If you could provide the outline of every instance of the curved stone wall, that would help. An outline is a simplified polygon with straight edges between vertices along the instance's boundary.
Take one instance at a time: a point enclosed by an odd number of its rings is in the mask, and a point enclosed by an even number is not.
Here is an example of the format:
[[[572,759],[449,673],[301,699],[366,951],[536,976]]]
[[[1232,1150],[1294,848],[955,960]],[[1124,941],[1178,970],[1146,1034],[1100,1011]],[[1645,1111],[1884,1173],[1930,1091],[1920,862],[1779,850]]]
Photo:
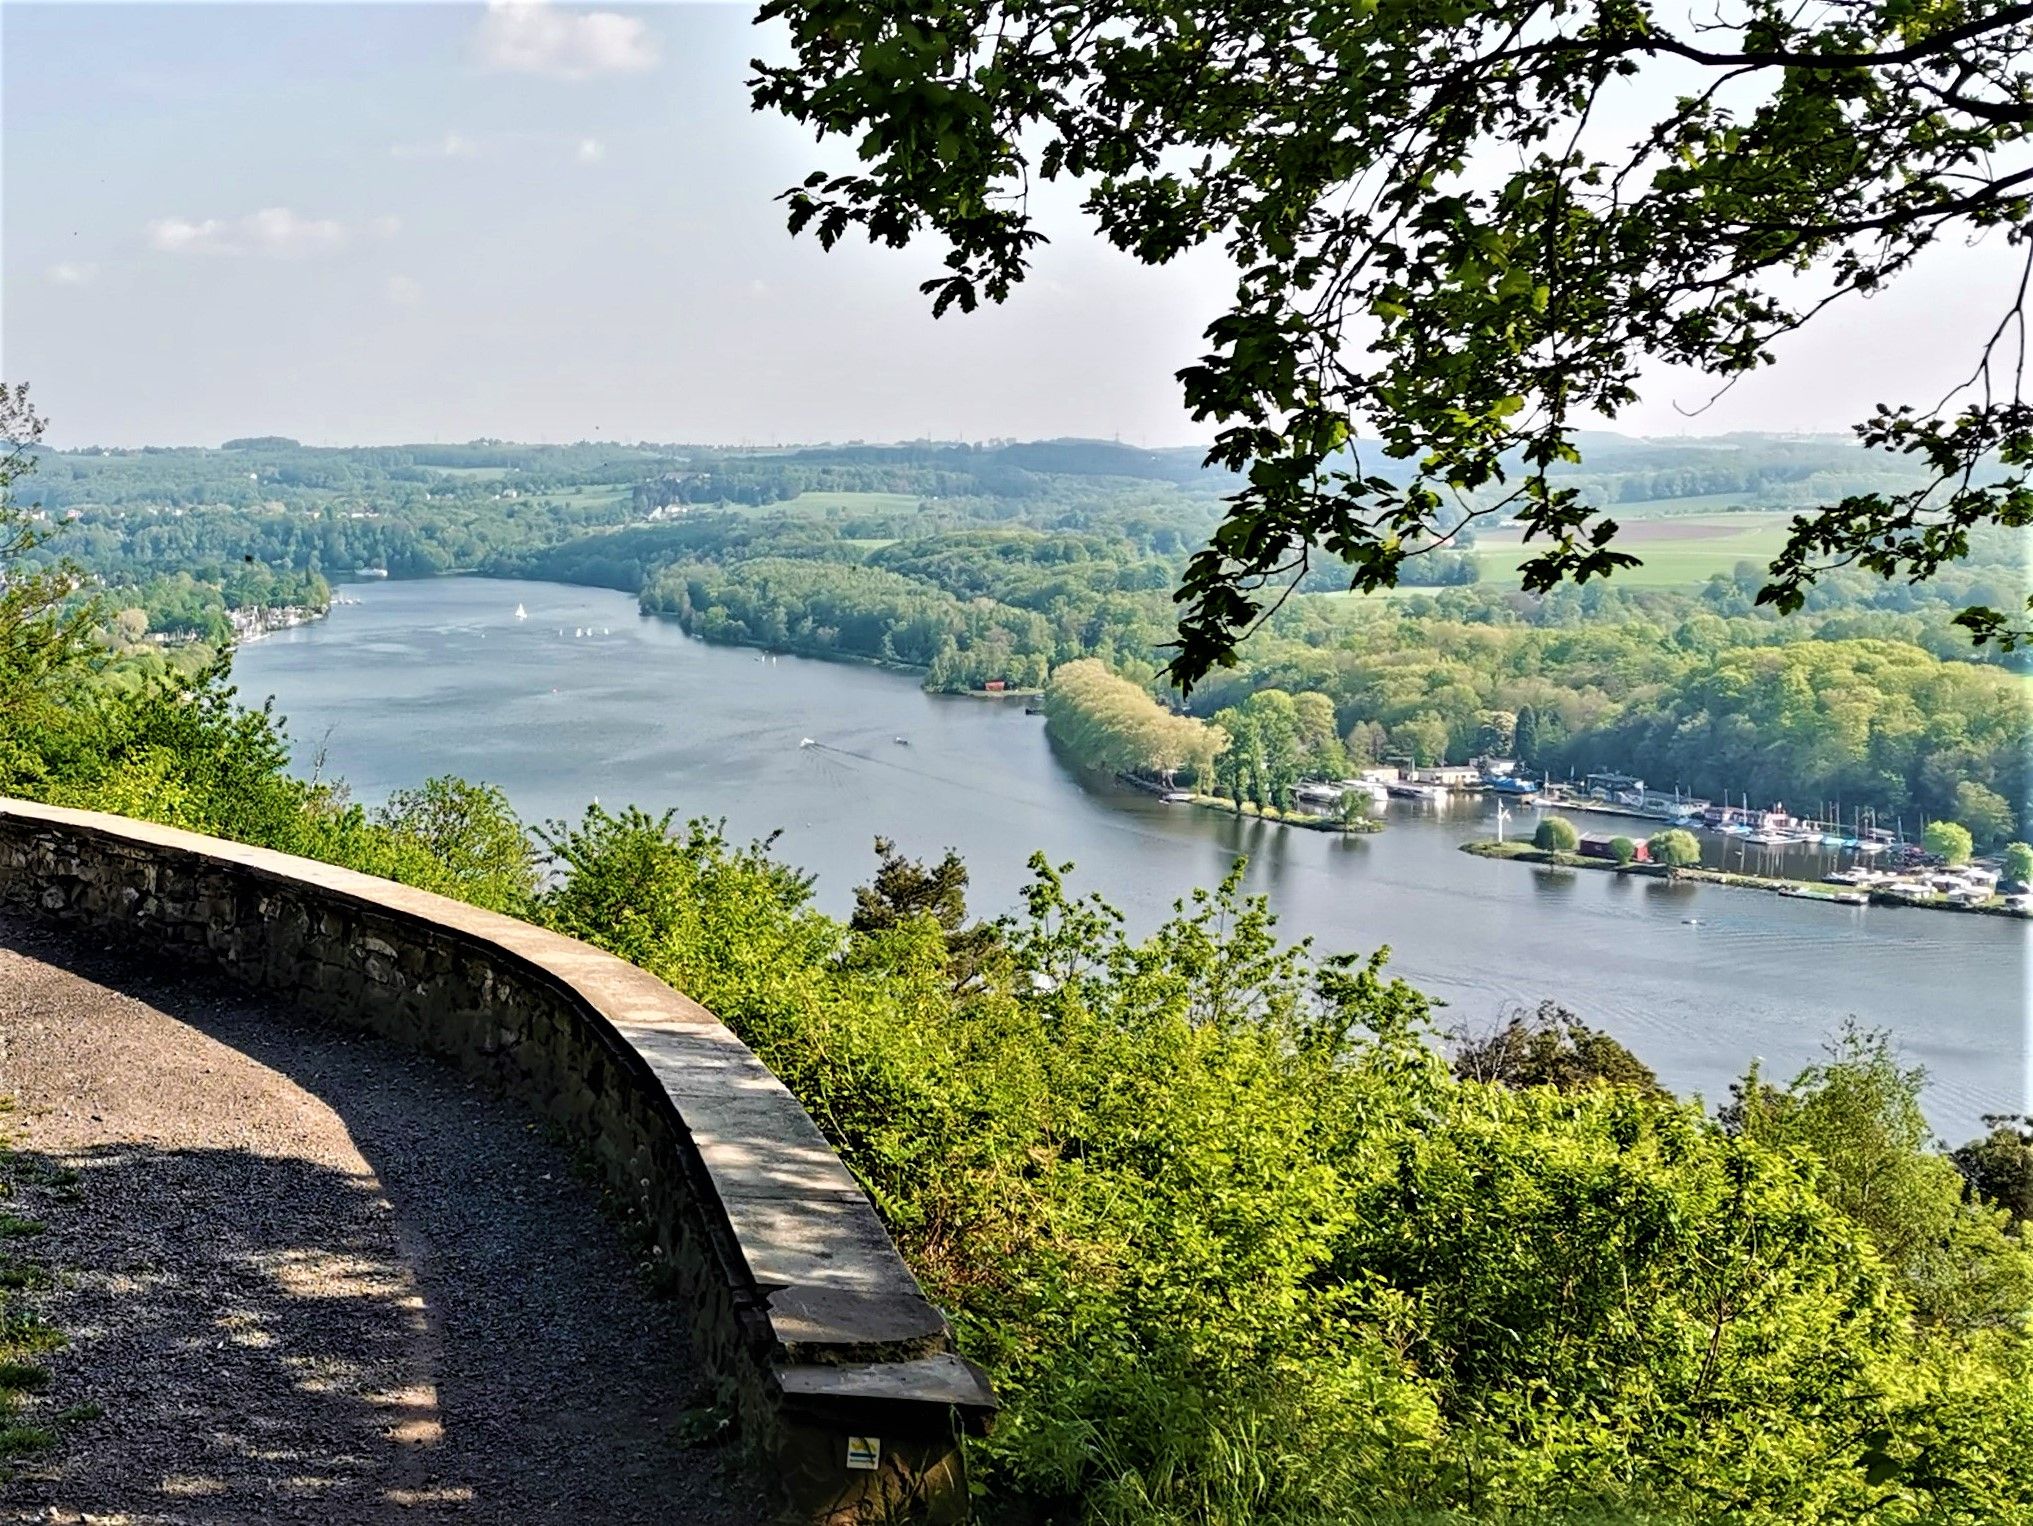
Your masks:
[[[701,1359],[729,1386],[747,1438],[805,1520],[959,1519],[967,1507],[958,1436],[985,1425],[994,1403],[982,1373],[954,1352],[949,1329],[898,1256],[866,1197],[784,1085],[712,1014],[643,971],[593,947],[504,916],[353,871],[115,816],[0,800],[0,900],[45,917],[115,931],[133,948],[208,963],[305,1011],[433,1053],[527,1102],[599,1163],[619,1200],[637,1209],[694,1316]]]

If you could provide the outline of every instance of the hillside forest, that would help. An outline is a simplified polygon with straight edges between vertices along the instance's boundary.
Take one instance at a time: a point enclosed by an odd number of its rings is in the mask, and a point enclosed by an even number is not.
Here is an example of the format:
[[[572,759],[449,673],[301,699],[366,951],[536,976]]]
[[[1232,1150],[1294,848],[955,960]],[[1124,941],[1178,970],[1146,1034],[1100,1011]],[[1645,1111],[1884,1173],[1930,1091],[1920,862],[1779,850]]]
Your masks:
[[[151,578],[247,566],[338,581],[347,566],[292,558],[252,529],[297,517],[340,534],[351,507],[181,504],[189,566],[137,560],[109,505],[83,575],[58,563],[62,522],[10,508],[0,608],[0,793],[123,812],[391,876],[595,941],[693,994],[736,1028],[818,1119],[1005,1406],[970,1461],[985,1518],[1089,1523],[1738,1522],[2033,1522],[2033,1132],[2013,1120],[1951,1152],[1930,1139],[1915,1073],[1884,1039],[1823,1013],[1827,1058],[1792,1078],[1746,1069],[1720,1109],[1674,1097],[1625,1049],[1555,1009],[1520,1015],[1493,1033],[1442,1033],[1427,999],[1391,974],[1387,951],[1292,947],[1236,879],[1190,896],[1147,938],[1041,857],[1021,914],[984,925],[967,914],[965,865],[883,861],[846,922],[821,914],[796,866],[651,803],[530,831],[484,783],[426,779],[367,810],[334,779],[304,777],[272,716],[236,700],[224,665],[117,625]],[[1444,753],[1489,726],[1550,755],[1595,735],[1662,747],[1698,714],[1722,736],[1776,718],[1845,743],[1894,789],[1936,789],[1914,737],[1954,738],[1999,790],[2021,787],[1988,753],[2019,675],[1931,650],[1929,606],[1826,608],[1787,628],[1736,606],[1730,578],[1685,591],[1593,589],[1537,607],[1480,585],[1371,607],[1310,595],[1193,709],[1278,726],[1330,758],[1411,726]],[[984,639],[1052,641],[1061,684],[1132,716],[1176,768],[1219,766],[1188,747],[1204,724],[1150,688],[1163,587],[1140,587],[1201,508],[1191,494],[1141,478],[988,524],[996,504],[795,497],[644,522],[627,494],[607,502],[615,522],[541,546],[504,538],[478,559],[549,576],[637,562],[643,595],[695,577],[818,595],[779,568],[807,565],[886,599],[911,582],[932,625],[981,602]],[[497,525],[467,489],[402,523],[415,544]],[[843,601],[808,629],[869,640]],[[0,479],[14,504],[33,503],[17,453]],[[882,661],[943,651],[907,635]],[[1895,724],[1856,715],[1872,688]]]
[[[230,637],[233,611],[273,604],[322,608],[332,586],[366,570],[404,578],[468,571],[616,587],[703,639],[909,668],[934,690],[1042,690],[1054,669],[1090,658],[1171,709],[1208,722],[1266,690],[1331,710],[1293,766],[1322,776],[1391,758],[1423,765],[1507,753],[1555,777],[1617,768],[1665,787],[1901,822],[1959,821],[1985,850],[2031,835],[2026,654],[1974,648],[1949,617],[1968,604],[2011,605],[2027,576],[2024,539],[1977,534],[1969,557],[1926,583],[1888,583],[1854,570],[1824,577],[1800,613],[1782,618],[1753,602],[1785,505],[1865,484],[1896,484],[1899,465],[1839,441],[1644,442],[1602,438],[1575,483],[1629,519],[1627,539],[1653,557],[1645,569],[1542,596],[1521,594],[1511,571],[1522,549],[1486,524],[1407,570],[1407,585],[1387,597],[1336,593],[1332,567],[1314,567],[1231,667],[1181,696],[1159,677],[1175,632],[1171,589],[1217,519],[1228,481],[1188,452],[1141,451],[1100,442],[872,447],[733,453],[669,446],[449,446],[314,451],[277,438],[248,438],[218,450],[40,451],[24,508],[61,533],[32,555],[82,567],[112,612],[107,631],[131,672],[194,671]],[[1065,751],[1083,765],[1173,775],[1163,751],[1140,757],[1134,737],[1089,730]]]

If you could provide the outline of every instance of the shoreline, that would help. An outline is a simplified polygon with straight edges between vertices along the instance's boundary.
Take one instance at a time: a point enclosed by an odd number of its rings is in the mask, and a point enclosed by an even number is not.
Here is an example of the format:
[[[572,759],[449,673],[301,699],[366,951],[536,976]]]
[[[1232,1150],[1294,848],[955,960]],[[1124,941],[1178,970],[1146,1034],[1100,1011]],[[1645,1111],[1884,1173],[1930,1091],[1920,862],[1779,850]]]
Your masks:
[[[1491,838],[1460,843],[1460,851],[1480,858],[1525,863],[1540,867],[1595,870],[1668,881],[1679,880],[1784,895],[1789,899],[1819,901],[1859,909],[1852,903],[1834,900],[1845,888],[1809,881],[1750,875],[1696,866],[1672,871],[1650,864],[1619,865],[1611,861],[1569,853],[1544,851],[1525,841],[1497,842]],[[1983,915],[2026,921],[2033,917],[2007,907],[1998,896],[1978,906],[1945,901],[1917,901],[1868,890],[1868,906]]]
[[[1345,823],[1334,819],[1295,813],[1277,812],[1273,807],[1270,815],[1247,801],[1239,806],[1226,798],[1196,793],[1187,804],[1203,809],[1212,810],[1237,819],[1251,819],[1277,825],[1344,835],[1371,835],[1385,831],[1384,823],[1373,818],[1363,818],[1355,823]]]
[[[1371,817],[1352,824],[1328,818],[1296,813],[1265,814],[1252,804],[1245,802],[1238,813],[1236,803],[1226,798],[1187,790],[1191,799],[1166,803],[1187,805],[1215,811],[1225,815],[1261,821],[1271,824],[1346,835],[1368,835],[1383,831],[1386,825],[1380,820]],[[1112,776],[1116,782],[1133,789],[1162,798],[1170,791],[1164,786],[1125,772],[1118,771]]]
[[[771,655],[789,655],[806,660],[834,662],[919,677],[921,692],[945,696],[999,701],[1014,698],[1037,698],[1044,692],[1041,688],[970,689],[958,690],[924,688],[922,678],[930,670],[924,666],[833,650],[810,650],[791,645],[706,636],[687,629],[677,615],[664,611],[643,609],[638,602],[638,616],[671,622],[689,639],[724,648],[756,650]],[[503,578],[507,581],[539,582],[548,580]],[[565,584],[570,587],[605,586],[599,585]]]

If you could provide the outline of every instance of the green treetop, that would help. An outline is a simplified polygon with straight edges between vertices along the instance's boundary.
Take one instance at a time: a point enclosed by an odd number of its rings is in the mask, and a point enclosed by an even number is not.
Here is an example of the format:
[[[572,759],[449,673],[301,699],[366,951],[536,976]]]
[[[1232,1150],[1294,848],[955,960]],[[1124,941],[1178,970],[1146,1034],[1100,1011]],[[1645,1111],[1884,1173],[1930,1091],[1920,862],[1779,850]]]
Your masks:
[[[1802,9],[1771,0],[1726,0],[1719,12],[1630,4],[1479,0],[1463,5],[1165,0],[1139,6],[1067,0],[766,0],[759,18],[788,24],[787,57],[755,66],[753,103],[853,143],[853,168],[813,174],[786,194],[792,231],[811,228],[829,249],[853,228],[897,248],[929,232],[946,242],[945,270],[922,284],[937,313],[1007,298],[1042,239],[1028,191],[1035,181],[1073,180],[1101,236],[1153,265],[1217,243],[1239,272],[1232,304],[1207,327],[1208,353],[1179,373],[1188,408],[1218,429],[1209,460],[1240,475],[1225,522],[1185,572],[1175,678],[1189,686],[1219,663],[1317,557],[1339,562],[1360,589],[1397,583],[1408,559],[1445,545],[1464,515],[1515,515],[1535,548],[1521,571],[1528,590],[1599,577],[1632,564],[1611,517],[1561,477],[1580,457],[1580,422],[1630,408],[1648,364],[1691,368],[1724,384],[1773,361],[1773,343],[1835,303],[1874,294],[1932,245],[1995,229],[2019,243],[2033,226],[2033,5],[1993,0],[1929,7],[1889,0]],[[1791,610],[1828,566],[1849,561],[1884,576],[1924,575],[1967,552],[1971,526],[2033,523],[2033,404],[2020,398],[2014,361],[2025,335],[2008,316],[1976,337],[1971,390],[1881,409],[1856,431],[1865,442],[1923,463],[1927,480],[1912,492],[1856,494],[1800,513],[1758,596]],[[1981,640],[2023,637],[2009,613],[1973,605],[1961,618]]]
[[[1923,833],[1923,844],[1929,853],[1939,856],[1951,867],[1968,862],[1973,850],[1972,838],[1968,829],[1958,823],[1947,821],[1936,821],[1928,824]]]
[[[1573,852],[1578,845],[1579,835],[1573,823],[1562,817],[1549,815],[1540,820],[1534,832],[1533,843],[1540,849],[1550,852]]]
[[[2003,853],[2003,879],[2019,883],[2033,882],[2033,846],[2023,842],[2015,842],[2007,845]]]
[[[1656,833],[1646,841],[1650,860],[1671,869],[1676,869],[1696,866],[1701,862],[1701,844],[1693,833],[1685,829],[1675,828]]]

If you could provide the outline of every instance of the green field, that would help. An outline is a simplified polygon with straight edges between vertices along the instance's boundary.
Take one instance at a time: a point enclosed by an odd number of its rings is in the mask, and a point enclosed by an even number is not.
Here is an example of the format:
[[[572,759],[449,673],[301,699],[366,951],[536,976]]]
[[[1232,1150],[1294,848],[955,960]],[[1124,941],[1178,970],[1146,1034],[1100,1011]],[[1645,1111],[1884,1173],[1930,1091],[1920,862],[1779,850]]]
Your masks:
[[[1643,558],[1643,565],[1616,573],[1612,581],[1625,586],[1660,587],[1697,587],[1716,573],[1729,574],[1743,560],[1765,565],[1778,553],[1784,542],[1790,511],[1754,511],[1726,514],[1686,515],[1665,519],[1623,519],[1615,547]],[[1529,552],[1515,530],[1501,529],[1479,533],[1475,552],[1482,562],[1484,583],[1506,583]]]
[[[835,491],[806,491],[783,503],[765,506],[818,514],[837,511],[887,513],[902,513],[914,511],[923,500],[921,495],[881,492]]]

